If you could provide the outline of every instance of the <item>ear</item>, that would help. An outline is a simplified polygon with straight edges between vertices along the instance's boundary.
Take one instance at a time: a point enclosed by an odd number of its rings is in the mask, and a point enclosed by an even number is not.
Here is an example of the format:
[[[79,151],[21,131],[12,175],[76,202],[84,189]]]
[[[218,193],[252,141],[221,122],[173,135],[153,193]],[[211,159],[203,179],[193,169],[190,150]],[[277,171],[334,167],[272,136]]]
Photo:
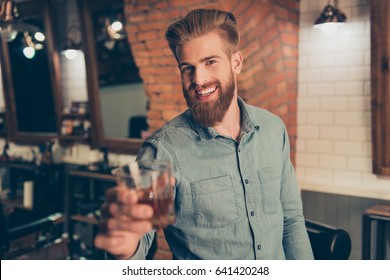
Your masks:
[[[241,53],[237,51],[232,56],[231,61],[234,74],[236,74],[236,75],[240,73],[243,65],[243,57]]]

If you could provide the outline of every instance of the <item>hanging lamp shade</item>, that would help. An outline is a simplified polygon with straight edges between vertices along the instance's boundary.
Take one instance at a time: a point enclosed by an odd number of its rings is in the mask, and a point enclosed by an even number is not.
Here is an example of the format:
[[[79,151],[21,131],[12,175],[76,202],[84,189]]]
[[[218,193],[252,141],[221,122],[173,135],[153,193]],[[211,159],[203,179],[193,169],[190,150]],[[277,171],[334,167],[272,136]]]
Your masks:
[[[335,33],[338,28],[344,24],[347,18],[345,14],[341,11],[333,6],[329,4],[328,4],[314,23],[313,27],[317,29],[320,29],[323,33],[327,35],[331,35]]]
[[[314,26],[323,24],[328,23],[336,23],[343,24],[346,20],[347,18],[345,14],[338,9],[334,7],[331,5],[327,5],[324,9],[320,15],[316,20],[314,24]]]
[[[13,0],[0,0],[0,36],[8,42],[14,40],[19,32],[23,32],[27,31],[32,33],[39,31],[38,27],[21,21],[16,5]]]

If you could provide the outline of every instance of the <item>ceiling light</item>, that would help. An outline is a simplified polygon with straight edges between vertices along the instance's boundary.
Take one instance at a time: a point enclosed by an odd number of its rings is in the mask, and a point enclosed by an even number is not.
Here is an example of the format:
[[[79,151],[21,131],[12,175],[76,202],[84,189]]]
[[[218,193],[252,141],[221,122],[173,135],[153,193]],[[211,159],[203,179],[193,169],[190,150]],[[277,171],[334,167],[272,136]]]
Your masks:
[[[44,34],[40,32],[36,32],[34,35],[34,38],[38,41],[43,42],[45,40],[45,36]]]
[[[37,27],[33,25],[25,23],[20,20],[18,11],[15,3],[11,0],[0,0],[0,36],[8,42],[13,41],[16,37],[18,32],[22,32],[26,31],[33,32],[37,32],[39,31]]]

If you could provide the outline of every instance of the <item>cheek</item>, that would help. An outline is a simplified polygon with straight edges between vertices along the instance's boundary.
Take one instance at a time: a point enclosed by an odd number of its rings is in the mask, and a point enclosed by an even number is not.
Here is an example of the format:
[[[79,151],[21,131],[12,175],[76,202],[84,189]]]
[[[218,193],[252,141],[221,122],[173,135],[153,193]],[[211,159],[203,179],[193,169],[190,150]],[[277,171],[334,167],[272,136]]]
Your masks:
[[[225,84],[226,84],[227,81],[229,81],[233,72],[231,71],[233,71],[230,66],[231,65],[227,65],[226,68],[222,69],[221,69],[214,75],[213,75],[220,83]]]
[[[186,88],[190,85],[190,81],[189,77],[185,75],[181,75],[181,79],[182,85],[186,87]]]

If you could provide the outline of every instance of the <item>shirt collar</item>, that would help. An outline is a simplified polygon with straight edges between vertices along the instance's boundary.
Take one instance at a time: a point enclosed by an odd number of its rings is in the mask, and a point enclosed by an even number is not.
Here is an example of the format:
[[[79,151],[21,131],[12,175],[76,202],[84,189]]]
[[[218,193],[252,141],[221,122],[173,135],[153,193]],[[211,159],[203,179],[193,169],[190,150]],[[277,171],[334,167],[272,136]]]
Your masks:
[[[244,134],[248,134],[252,132],[256,129],[257,130],[259,130],[260,126],[254,122],[248,109],[246,104],[241,97],[238,97],[238,104],[240,108],[241,116],[241,133]],[[214,128],[210,127],[205,127],[201,125],[195,120],[194,120],[191,115],[191,119],[196,130],[201,140],[210,140],[216,137],[217,136],[221,136]]]

